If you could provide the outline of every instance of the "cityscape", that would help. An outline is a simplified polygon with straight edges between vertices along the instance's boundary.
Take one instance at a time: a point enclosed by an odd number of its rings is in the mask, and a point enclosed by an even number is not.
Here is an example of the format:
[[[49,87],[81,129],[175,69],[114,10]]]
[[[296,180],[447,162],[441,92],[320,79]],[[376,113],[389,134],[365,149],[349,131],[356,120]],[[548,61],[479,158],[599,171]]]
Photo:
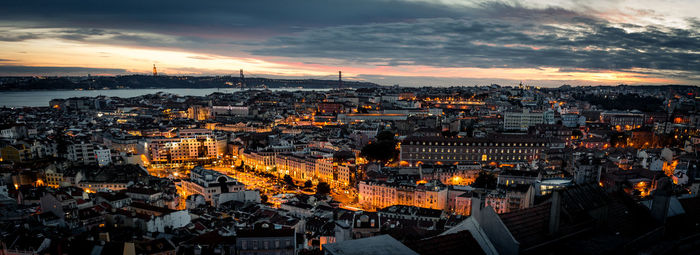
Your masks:
[[[177,1],[164,5],[127,1],[111,3],[0,3],[0,255],[69,254],[124,254],[346,255],[547,254],[699,254],[700,250],[700,23],[698,2],[624,1],[484,2],[464,1],[267,1],[195,4]]]

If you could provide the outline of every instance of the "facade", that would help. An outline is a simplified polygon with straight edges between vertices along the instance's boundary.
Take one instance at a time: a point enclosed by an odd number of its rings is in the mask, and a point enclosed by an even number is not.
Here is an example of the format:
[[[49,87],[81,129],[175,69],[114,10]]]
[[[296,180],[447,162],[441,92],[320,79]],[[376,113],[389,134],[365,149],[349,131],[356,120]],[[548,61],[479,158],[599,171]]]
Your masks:
[[[586,119],[585,116],[583,116],[576,114],[563,114],[562,117],[562,125],[566,127],[574,127],[585,126]]]
[[[12,162],[19,163],[25,162],[32,159],[32,154],[29,148],[22,144],[18,144],[16,145],[7,145],[0,149],[0,156],[3,161],[8,161]]]
[[[67,159],[74,162],[85,165],[92,165],[97,164],[97,158],[95,152],[96,146],[88,142],[82,141],[79,143],[73,143],[67,146]]]
[[[78,187],[91,191],[109,190],[114,191],[118,191],[126,189],[128,184],[127,182],[95,182],[85,181],[81,181],[78,183]]]
[[[208,160],[214,159],[222,156],[226,149],[226,140],[222,138],[207,136],[192,135],[194,136],[171,138],[158,138],[150,139],[146,144],[148,155],[152,163],[180,163],[189,161]]]
[[[215,197],[223,193],[236,192],[244,190],[244,185],[236,180],[226,175],[213,170],[206,169],[201,167],[195,167],[190,172],[190,178],[188,179],[182,180],[181,184],[187,195],[198,194],[203,196],[207,202],[212,203]]]
[[[498,162],[527,162],[541,158],[541,154],[547,149],[559,148],[563,148],[565,143],[553,138],[538,138],[523,136],[508,136],[504,137],[480,138],[455,138],[433,137],[411,137],[407,138],[402,142],[400,152],[400,160],[412,166],[423,164],[464,164]]]
[[[275,152],[266,152],[248,151],[244,151],[241,155],[241,159],[245,165],[252,167],[256,169],[262,169],[269,170],[276,166],[275,159],[276,161]]]
[[[434,182],[412,186],[413,185],[402,185],[384,182],[374,181],[361,181],[359,184],[359,203],[363,206],[370,208],[383,208],[394,205],[401,205],[412,206],[442,210],[447,208],[447,196],[448,190],[446,186]]]
[[[236,254],[242,255],[267,254],[292,255],[296,254],[296,235],[294,229],[257,229],[253,230],[240,230],[236,232]]]
[[[213,106],[212,109],[212,113],[215,117],[218,116],[248,116],[249,112],[249,108],[244,106]]]
[[[280,176],[289,175],[295,180],[301,181],[312,180],[315,175],[315,158],[311,157],[297,155],[289,153],[277,155],[275,159],[277,170]]]
[[[111,163],[111,153],[110,149],[105,148],[101,147],[98,146],[94,151],[95,157],[97,163],[100,167],[108,165]]]
[[[554,113],[550,111],[544,112],[530,112],[529,109],[523,109],[523,112],[508,112],[504,113],[503,118],[503,126],[504,130],[517,130],[524,131],[528,130],[528,127],[537,125],[538,124],[553,124]]]
[[[344,123],[362,122],[379,121],[395,121],[406,120],[409,116],[406,114],[382,113],[356,113],[352,114],[338,114],[337,118],[339,122]]]
[[[641,127],[645,121],[645,116],[643,113],[627,112],[601,112],[601,118],[604,123],[608,123],[617,129],[626,130],[630,130]]]

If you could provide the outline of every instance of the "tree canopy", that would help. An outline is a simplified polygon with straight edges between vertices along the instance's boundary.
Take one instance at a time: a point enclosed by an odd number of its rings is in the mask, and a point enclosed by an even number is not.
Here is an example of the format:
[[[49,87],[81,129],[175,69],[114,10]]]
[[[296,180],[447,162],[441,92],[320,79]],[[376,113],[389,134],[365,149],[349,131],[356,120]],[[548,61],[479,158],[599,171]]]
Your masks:
[[[396,148],[396,140],[394,139],[395,135],[389,131],[381,131],[375,138],[375,142],[370,143],[363,147],[360,154],[369,160],[386,162],[398,156],[399,152]]]
[[[331,190],[330,186],[328,183],[324,182],[319,182],[317,186],[317,191],[316,193],[320,195],[326,195],[330,194]]]

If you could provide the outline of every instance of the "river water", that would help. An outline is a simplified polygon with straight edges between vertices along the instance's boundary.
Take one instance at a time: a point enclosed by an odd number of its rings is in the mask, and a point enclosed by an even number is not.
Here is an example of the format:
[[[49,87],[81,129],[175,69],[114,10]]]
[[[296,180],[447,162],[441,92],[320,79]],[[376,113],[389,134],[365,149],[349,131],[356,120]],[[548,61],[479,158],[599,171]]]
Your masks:
[[[240,92],[242,89],[230,88],[223,88],[219,89],[215,88],[189,89],[185,88],[162,89],[121,89],[99,90],[52,90],[30,91],[22,91],[0,92],[0,107],[30,107],[49,106],[49,101],[53,99],[65,99],[73,97],[94,97],[99,96],[120,97],[124,98],[133,97],[149,94],[154,94],[160,92],[165,92],[182,96],[205,96],[216,92],[227,93]],[[271,88],[271,91],[326,91],[330,89],[312,89],[290,88]]]

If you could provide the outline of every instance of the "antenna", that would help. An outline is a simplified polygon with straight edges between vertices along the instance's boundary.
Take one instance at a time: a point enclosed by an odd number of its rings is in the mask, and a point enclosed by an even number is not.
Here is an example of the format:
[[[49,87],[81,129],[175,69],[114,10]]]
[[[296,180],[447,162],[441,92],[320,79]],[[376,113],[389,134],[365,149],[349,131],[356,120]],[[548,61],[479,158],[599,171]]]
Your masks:
[[[245,77],[243,71],[243,69],[240,69],[240,81],[239,79],[241,89],[245,88]]]
[[[338,88],[339,90],[342,89],[342,71],[339,71],[338,76]]]

